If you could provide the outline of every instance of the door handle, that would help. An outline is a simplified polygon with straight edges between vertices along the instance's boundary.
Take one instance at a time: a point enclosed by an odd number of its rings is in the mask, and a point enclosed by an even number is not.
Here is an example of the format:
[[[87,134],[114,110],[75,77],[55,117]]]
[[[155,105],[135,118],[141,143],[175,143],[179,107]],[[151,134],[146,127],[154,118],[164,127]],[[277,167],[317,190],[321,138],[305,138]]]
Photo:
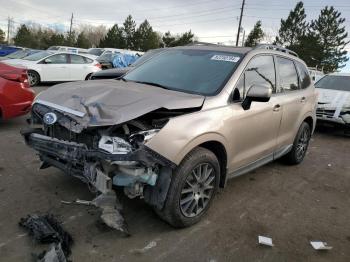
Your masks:
[[[280,110],[281,106],[278,104],[274,106],[273,109],[274,112],[278,112]]]
[[[306,101],[306,97],[302,97],[300,100],[301,103],[305,103]]]

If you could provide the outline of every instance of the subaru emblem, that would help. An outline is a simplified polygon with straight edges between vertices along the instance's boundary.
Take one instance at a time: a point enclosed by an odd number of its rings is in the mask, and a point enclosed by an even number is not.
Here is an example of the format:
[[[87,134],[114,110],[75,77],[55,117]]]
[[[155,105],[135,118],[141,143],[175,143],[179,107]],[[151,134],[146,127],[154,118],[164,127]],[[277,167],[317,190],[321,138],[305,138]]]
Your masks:
[[[54,124],[57,120],[57,115],[55,113],[49,112],[50,113],[46,113],[43,118],[43,122],[48,125],[50,125]]]

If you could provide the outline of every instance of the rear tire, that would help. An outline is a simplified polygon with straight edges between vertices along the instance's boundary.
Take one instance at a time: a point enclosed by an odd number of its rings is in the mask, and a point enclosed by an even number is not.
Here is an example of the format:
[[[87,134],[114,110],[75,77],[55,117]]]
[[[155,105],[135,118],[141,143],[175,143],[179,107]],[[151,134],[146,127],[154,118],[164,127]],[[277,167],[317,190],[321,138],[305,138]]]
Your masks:
[[[86,80],[90,80],[92,75],[92,73],[91,73],[87,75],[85,79]]]
[[[300,164],[303,160],[306,154],[311,136],[311,128],[309,124],[305,122],[303,122],[300,127],[294,141],[293,146],[290,152],[283,157],[283,159],[287,164],[294,165]]]
[[[40,76],[37,72],[30,70],[28,72],[28,77],[29,85],[32,87],[38,85],[40,82]]]
[[[216,193],[219,186],[220,172],[220,166],[218,160],[213,152],[201,147],[198,147],[191,151],[184,159],[174,172],[172,178],[166,201],[162,210],[155,210],[160,217],[174,227],[181,228],[190,226],[200,221],[200,220],[207,211]]]

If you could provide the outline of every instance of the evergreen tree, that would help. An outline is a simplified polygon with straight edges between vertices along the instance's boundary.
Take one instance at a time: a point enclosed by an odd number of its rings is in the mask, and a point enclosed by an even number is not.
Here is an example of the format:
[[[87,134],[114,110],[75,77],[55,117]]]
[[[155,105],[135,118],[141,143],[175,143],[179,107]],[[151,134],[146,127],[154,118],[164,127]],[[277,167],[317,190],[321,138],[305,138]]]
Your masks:
[[[158,34],[154,32],[151,26],[147,20],[146,20],[142,23],[141,23],[135,33],[134,40],[134,48],[138,50],[145,51],[152,49],[158,48],[160,45],[160,40]]]
[[[194,42],[194,35],[191,31],[186,32],[181,35],[173,36],[169,31],[164,34],[162,38],[163,44],[162,46],[165,47],[170,47],[181,46],[189,44]]]
[[[135,40],[136,24],[131,15],[129,15],[126,19],[123,24],[123,36],[125,40],[125,42],[126,48],[130,49],[134,49],[135,44]]]
[[[90,44],[87,38],[84,33],[85,32],[81,32],[81,34],[80,32],[77,38],[76,45],[76,46],[80,48],[86,48],[86,49],[90,47]]]
[[[344,23],[346,19],[341,17],[341,13],[335,10],[333,6],[330,7],[326,6],[321,12],[321,13],[317,19],[311,22],[311,28],[313,33],[318,40],[318,42],[322,49],[321,55],[317,60],[318,65],[323,67],[325,72],[332,72],[344,66],[349,59],[347,57],[347,52],[345,49],[345,47],[350,41],[346,41],[348,34],[346,31]]]
[[[244,45],[248,47],[252,47],[257,45],[262,40],[265,35],[261,27],[262,25],[261,21],[257,21],[252,30],[249,34],[246,40]]]
[[[308,24],[306,21],[306,16],[304,7],[303,2],[298,2],[294,9],[290,12],[287,20],[281,19],[281,26],[279,30],[279,34],[275,42],[282,45],[288,46],[292,46],[298,43],[299,39],[307,33]]]
[[[22,24],[17,31],[17,32],[14,38],[13,37],[14,43],[15,45],[20,46],[31,48],[36,48],[35,43],[35,39],[32,34],[29,28],[24,24]]]
[[[163,46],[164,47],[168,47],[173,46],[173,44],[175,41],[175,37],[171,35],[170,31],[169,31],[165,33],[162,38]]]
[[[0,30],[0,44],[6,43],[5,42],[5,33],[1,28]]]
[[[76,42],[76,31],[73,30],[70,34],[68,31],[66,35],[65,44],[68,46],[73,46],[71,47],[75,46]]]
[[[118,27],[118,25],[116,24],[111,28],[109,29],[106,35],[100,42],[99,47],[119,48],[121,49],[125,48],[125,40],[123,37],[123,29]]]

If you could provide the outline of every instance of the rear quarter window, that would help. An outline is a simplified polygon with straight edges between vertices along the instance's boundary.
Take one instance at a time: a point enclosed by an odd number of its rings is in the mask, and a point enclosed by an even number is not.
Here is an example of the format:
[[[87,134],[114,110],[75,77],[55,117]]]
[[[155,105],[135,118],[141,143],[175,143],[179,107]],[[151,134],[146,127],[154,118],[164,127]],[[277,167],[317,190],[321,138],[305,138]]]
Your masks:
[[[311,78],[307,69],[304,65],[299,62],[295,62],[296,65],[298,70],[300,81],[300,85],[301,89],[305,89],[311,85]]]

